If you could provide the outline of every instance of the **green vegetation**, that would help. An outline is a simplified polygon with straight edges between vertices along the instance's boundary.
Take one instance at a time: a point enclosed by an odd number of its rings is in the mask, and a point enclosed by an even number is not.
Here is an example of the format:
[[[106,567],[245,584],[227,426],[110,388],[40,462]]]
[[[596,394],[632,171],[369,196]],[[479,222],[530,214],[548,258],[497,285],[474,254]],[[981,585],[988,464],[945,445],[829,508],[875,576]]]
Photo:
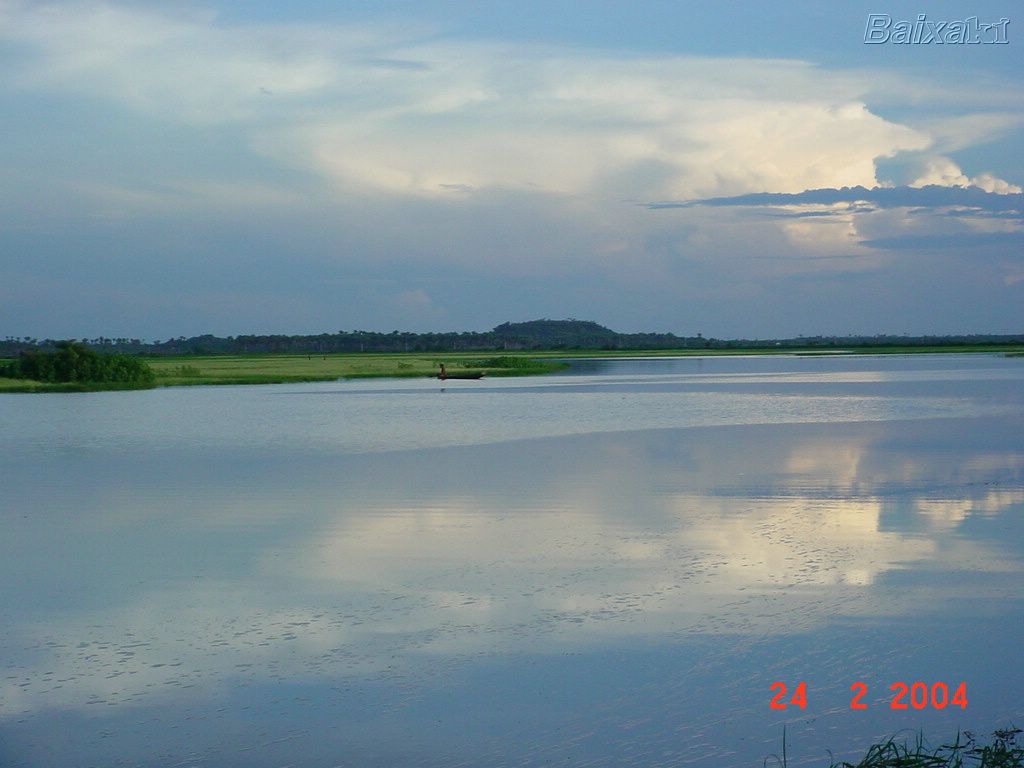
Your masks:
[[[1016,736],[1024,731],[1016,727],[994,731],[991,744],[979,744],[971,731],[958,733],[954,743],[931,748],[924,742],[923,735],[918,734],[913,745],[891,739],[871,746],[864,757],[856,763],[830,761],[830,768],[1024,768],[1024,747],[1016,743]],[[787,767],[786,742],[784,733],[782,758],[774,754],[770,759],[783,768]],[[766,759],[765,766],[770,764]]]
[[[479,361],[476,365],[485,368],[519,370],[532,370],[543,365],[531,358],[523,356],[518,356],[506,355],[504,356],[494,357]]]
[[[326,381],[341,379],[388,377],[436,377],[442,362],[451,373],[481,371],[488,376],[532,375],[546,373],[564,368],[566,364],[555,361],[537,361],[527,355],[511,355],[481,359],[477,355],[457,354],[442,355],[392,354],[289,355],[277,354],[197,356],[147,359],[155,374],[157,386],[172,386],[206,384],[253,384]]]
[[[288,383],[383,377],[436,377],[442,362],[451,373],[478,371],[488,376],[536,375],[562,369],[567,364],[556,361],[538,361],[522,354],[487,358],[464,354],[431,355],[399,354],[292,355],[274,354],[157,357],[144,360],[123,355],[107,356],[86,350],[83,354],[81,345],[61,343],[56,353],[29,353],[7,363],[0,361],[0,392],[32,392],[87,391],[158,386]],[[138,378],[112,381],[96,380],[93,373],[78,373],[71,379],[41,378],[59,367],[49,359],[55,357],[63,361],[74,350],[79,369],[86,360],[115,358],[115,371],[140,369],[145,372]],[[40,379],[30,379],[30,373],[38,372]],[[17,379],[10,373],[17,370]]]
[[[328,349],[340,346],[386,347],[447,346],[470,348],[480,345],[498,355],[482,357],[479,351],[340,352],[304,351],[299,354],[278,352],[163,354],[169,349],[188,347],[193,340],[180,339],[152,345],[129,339],[99,339],[99,350],[131,350],[133,354],[105,354],[82,343],[8,339],[6,350],[17,358],[0,362],[0,392],[81,391],[187,385],[287,383],[373,377],[435,377],[442,362],[455,378],[460,373],[481,372],[488,376],[538,375],[565,368],[563,359],[571,357],[597,358],[670,356],[899,354],[924,353],[985,353],[1024,357],[1024,343],[1015,342],[1016,337],[999,337],[999,343],[925,344],[895,344],[896,337],[885,337],[886,344],[838,346],[812,338],[803,346],[788,342],[742,344],[737,341],[722,342],[695,337],[689,340],[667,334],[616,334],[592,322],[548,320],[504,325],[487,334],[371,334],[362,332],[314,337],[241,337],[225,339],[201,337],[210,349],[254,346],[259,350],[310,347]],[[144,349],[152,354],[144,360],[134,355]],[[673,340],[678,346],[672,349],[661,345]],[[547,347],[537,348],[544,341],[550,342]]]
[[[143,360],[127,355],[98,353],[79,343],[72,341],[57,342],[53,352],[29,351],[12,360],[0,363],[0,388],[4,391],[87,391],[105,389],[136,389],[154,387],[156,382],[155,374]]]

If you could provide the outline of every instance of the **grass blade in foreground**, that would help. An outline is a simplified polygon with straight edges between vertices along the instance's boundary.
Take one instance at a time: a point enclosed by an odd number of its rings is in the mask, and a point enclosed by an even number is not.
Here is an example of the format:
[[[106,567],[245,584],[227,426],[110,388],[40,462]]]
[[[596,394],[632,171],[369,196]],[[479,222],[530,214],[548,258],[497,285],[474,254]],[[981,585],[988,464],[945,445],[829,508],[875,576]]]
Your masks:
[[[1024,747],[1016,743],[1016,736],[1024,731],[1018,728],[1013,727],[994,731],[992,744],[979,745],[973,733],[969,731],[958,733],[954,742],[931,750],[925,743],[922,734],[918,734],[912,746],[892,739],[871,746],[864,757],[857,763],[831,761],[828,768],[1024,768]],[[770,765],[771,760],[783,768],[787,768],[786,736],[784,732],[782,756],[774,755],[765,760],[765,766]]]

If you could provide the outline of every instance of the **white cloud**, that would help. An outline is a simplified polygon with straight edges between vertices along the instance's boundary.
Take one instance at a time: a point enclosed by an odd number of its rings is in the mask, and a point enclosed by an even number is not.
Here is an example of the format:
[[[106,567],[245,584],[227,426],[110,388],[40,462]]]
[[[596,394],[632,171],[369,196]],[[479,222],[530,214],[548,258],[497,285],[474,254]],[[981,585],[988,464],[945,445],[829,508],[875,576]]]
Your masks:
[[[911,187],[922,187],[930,185],[949,186],[972,186],[980,188],[987,192],[992,192],[1000,194],[1020,193],[1023,188],[996,177],[990,173],[982,173],[973,177],[968,177],[955,162],[947,157],[939,156],[932,156],[923,160],[916,179],[910,183]]]
[[[1024,116],[1007,112],[986,112],[948,117],[925,121],[921,124],[921,128],[934,138],[934,151],[945,154],[1001,138],[1011,131],[1019,129],[1024,123]],[[1008,95],[1007,102],[1013,101],[1014,97]]]
[[[452,42],[416,44],[407,30],[344,26],[224,25],[212,14],[177,16],[101,3],[4,6],[4,38],[33,50],[5,79],[22,88],[64,89],[165,119],[196,125],[232,124],[263,154],[327,178],[340,188],[420,195],[450,195],[452,189],[500,188],[602,197],[684,197],[876,184],[875,159],[930,146],[930,135],[872,114],[862,99],[873,85],[864,75],[824,70],[798,61],[661,56],[644,58]]]
[[[400,193],[441,194],[453,185],[547,191],[560,194],[623,198],[685,197],[767,190],[796,191],[811,187],[876,184],[874,159],[928,146],[928,136],[877,117],[856,99],[832,98],[832,75],[809,76],[810,68],[786,62],[732,60],[716,71],[705,59],[672,58],[656,61],[629,61],[580,56],[556,60],[504,59],[494,51],[474,51],[471,83],[453,69],[453,61],[465,65],[454,48],[414,52],[431,63],[430,76],[416,74],[424,91],[391,112],[371,114],[334,113],[292,135],[291,144],[307,167],[329,174],[341,186],[357,185]],[[741,84],[753,72],[775,77],[776,87],[759,91]],[[509,70],[522,76],[510,81]]]
[[[152,284],[151,307],[166,303],[167,275],[212,287],[195,293],[197,334],[216,326],[237,333],[254,324],[269,331],[267,310],[245,315],[248,297],[214,268],[246,253],[263,253],[268,284],[280,293],[299,273],[317,277],[324,292],[314,314],[306,286],[298,328],[374,323],[373,328],[484,327],[521,313],[577,312],[626,330],[656,327],[748,334],[750,322],[778,335],[809,330],[799,312],[831,317],[839,304],[878,318],[875,331],[889,330],[889,309],[867,312],[865,301],[881,301],[869,274],[888,275],[908,254],[861,244],[903,235],[970,234],[1015,224],[937,216],[934,204],[877,214],[821,208],[801,211],[723,210],[652,211],[636,203],[877,184],[892,166],[895,184],[972,184],[998,193],[1020,189],[998,169],[961,169],[949,154],[1001,136],[1020,124],[1016,97],[985,83],[973,88],[907,79],[892,72],[829,68],[792,60],[655,55],[454,40],[413,25],[244,23],[158,4],[0,2],[0,42],[5,51],[0,97],[12,118],[0,192],[5,227],[38,234],[73,230],[54,219],[120,239],[140,270],[135,293]],[[38,249],[3,280],[13,284],[52,271],[41,284],[60,284],[64,255],[91,241],[76,234],[75,248]],[[963,273],[1006,282],[1001,305],[1012,313],[1022,281],[1019,266],[1009,258],[966,264]],[[166,225],[189,234],[188,252],[205,254],[201,280],[155,248]],[[388,286],[341,304],[323,286],[350,285],[353,266]],[[31,318],[24,331],[34,333],[70,310],[24,301],[17,312]],[[461,280],[479,286],[500,276],[520,282],[466,302]],[[149,334],[181,333],[179,314],[172,306]],[[110,316],[94,325],[99,334],[126,314],[111,303]],[[820,304],[795,306],[817,286]],[[856,273],[857,281],[829,281],[833,273]],[[987,304],[963,301],[984,315]]]
[[[101,2],[71,2],[50,4],[13,3],[0,7],[0,38],[28,47],[32,54],[3,78],[19,87],[60,89],[119,102],[127,107],[195,124],[257,119],[280,112],[280,106],[268,102],[285,99],[293,105],[305,97],[321,96],[326,88],[356,83],[345,59],[365,57],[384,44],[400,40],[372,27],[324,28],[297,24],[222,26],[213,13],[166,13]]]

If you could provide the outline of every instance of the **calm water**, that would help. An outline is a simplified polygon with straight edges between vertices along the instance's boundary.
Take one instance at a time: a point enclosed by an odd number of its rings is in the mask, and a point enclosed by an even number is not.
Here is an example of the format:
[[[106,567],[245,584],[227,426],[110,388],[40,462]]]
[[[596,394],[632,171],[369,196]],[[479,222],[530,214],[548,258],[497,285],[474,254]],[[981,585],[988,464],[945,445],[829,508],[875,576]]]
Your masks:
[[[579,361],[568,375],[475,382],[379,381],[70,395],[0,395],[0,766],[309,766],[760,765],[786,739],[791,763],[821,765],[827,749],[847,759],[901,728],[921,729],[937,743],[968,727],[983,733],[1024,719],[1024,675],[1019,662],[1024,600],[1024,360],[980,356]],[[892,682],[966,683],[968,707],[889,709]],[[807,684],[807,708],[769,709],[775,681]],[[866,710],[851,710],[851,684],[867,684]]]

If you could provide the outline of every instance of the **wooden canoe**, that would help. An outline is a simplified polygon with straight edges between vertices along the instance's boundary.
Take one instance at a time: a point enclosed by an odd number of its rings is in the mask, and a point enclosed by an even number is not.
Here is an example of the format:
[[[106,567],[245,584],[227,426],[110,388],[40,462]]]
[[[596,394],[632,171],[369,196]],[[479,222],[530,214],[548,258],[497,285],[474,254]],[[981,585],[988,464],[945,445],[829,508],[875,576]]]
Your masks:
[[[464,380],[476,380],[481,379],[485,374],[481,371],[467,371],[465,372],[447,372],[438,374],[437,378],[441,380],[455,379]]]

